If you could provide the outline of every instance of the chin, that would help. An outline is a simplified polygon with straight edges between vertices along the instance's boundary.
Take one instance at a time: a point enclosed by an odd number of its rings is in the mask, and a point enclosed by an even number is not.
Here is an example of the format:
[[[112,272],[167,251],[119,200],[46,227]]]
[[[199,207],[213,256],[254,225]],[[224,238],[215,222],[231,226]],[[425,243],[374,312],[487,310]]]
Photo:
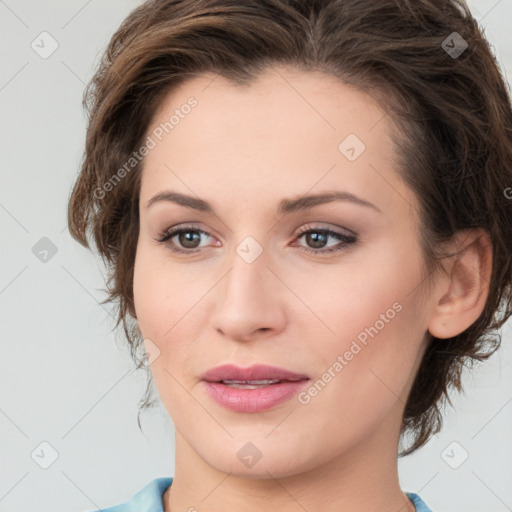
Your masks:
[[[314,468],[315,464],[301,446],[285,446],[281,443],[276,443],[254,437],[255,441],[242,442],[238,439],[234,439],[224,445],[224,449],[219,453],[212,453],[212,449],[204,448],[207,452],[203,458],[209,465],[218,471],[234,477],[256,479],[283,478],[307,471]],[[198,452],[200,456],[204,455]]]

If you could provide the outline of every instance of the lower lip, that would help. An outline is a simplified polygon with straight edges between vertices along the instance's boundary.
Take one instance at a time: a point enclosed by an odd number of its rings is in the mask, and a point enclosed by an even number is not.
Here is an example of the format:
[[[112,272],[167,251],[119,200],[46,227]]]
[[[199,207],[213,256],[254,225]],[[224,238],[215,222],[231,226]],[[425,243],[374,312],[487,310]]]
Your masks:
[[[260,412],[271,408],[297,394],[307,383],[309,379],[297,381],[285,381],[254,389],[245,389],[230,387],[222,383],[203,381],[207,392],[211,398],[221,405],[235,412]]]

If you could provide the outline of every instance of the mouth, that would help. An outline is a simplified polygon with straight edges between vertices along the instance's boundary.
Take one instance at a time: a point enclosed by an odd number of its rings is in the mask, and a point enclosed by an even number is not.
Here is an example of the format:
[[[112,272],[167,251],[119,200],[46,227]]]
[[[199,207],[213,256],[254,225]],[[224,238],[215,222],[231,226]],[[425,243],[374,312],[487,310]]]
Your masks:
[[[226,408],[236,412],[259,412],[269,409],[290,398],[303,388],[310,379],[306,375],[293,372],[277,367],[262,365],[256,365],[246,368],[239,367],[232,365],[223,365],[207,371],[202,377],[207,394],[216,402]]]
[[[237,380],[223,380],[218,382],[223,384],[229,387],[241,389],[259,389],[259,388],[284,382],[293,382],[293,380],[267,379],[260,380],[245,381]],[[298,380],[303,380],[301,379],[295,379]]]

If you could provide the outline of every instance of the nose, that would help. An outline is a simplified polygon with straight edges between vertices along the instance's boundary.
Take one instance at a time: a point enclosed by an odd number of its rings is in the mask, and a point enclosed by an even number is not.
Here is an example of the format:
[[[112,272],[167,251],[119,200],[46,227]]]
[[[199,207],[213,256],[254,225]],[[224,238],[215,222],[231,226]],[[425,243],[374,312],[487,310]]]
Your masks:
[[[249,341],[257,338],[274,336],[283,329],[286,321],[284,303],[284,284],[275,276],[275,270],[268,269],[269,259],[264,249],[261,254],[253,261],[249,263],[234,250],[231,269],[217,287],[218,298],[213,320],[213,324],[217,331],[226,337],[235,341]]]

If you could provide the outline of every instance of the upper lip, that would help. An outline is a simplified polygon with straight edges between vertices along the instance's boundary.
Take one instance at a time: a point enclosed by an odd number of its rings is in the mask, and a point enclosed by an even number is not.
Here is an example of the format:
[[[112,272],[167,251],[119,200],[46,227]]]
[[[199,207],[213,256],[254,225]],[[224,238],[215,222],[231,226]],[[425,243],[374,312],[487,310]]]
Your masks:
[[[245,368],[236,366],[232,364],[225,364],[213,368],[209,370],[202,375],[202,380],[213,382],[219,382],[227,380],[252,381],[274,379],[296,381],[310,378],[305,375],[292,372],[278,367],[259,364],[254,365]]]

